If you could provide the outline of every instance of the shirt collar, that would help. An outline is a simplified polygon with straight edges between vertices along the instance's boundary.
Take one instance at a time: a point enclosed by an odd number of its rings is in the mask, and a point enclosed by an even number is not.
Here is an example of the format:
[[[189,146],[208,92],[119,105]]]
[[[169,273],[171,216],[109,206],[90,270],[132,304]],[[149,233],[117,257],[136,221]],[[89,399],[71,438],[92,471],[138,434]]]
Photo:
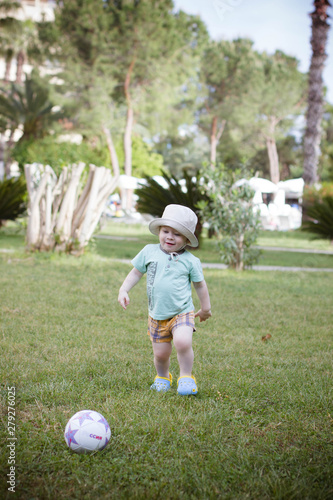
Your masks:
[[[178,257],[185,252],[185,250],[184,248],[180,250],[177,252],[172,252],[170,253],[164,250],[160,245],[159,247],[162,252],[168,255],[170,260],[172,259],[173,260],[176,256],[176,260],[178,260]]]

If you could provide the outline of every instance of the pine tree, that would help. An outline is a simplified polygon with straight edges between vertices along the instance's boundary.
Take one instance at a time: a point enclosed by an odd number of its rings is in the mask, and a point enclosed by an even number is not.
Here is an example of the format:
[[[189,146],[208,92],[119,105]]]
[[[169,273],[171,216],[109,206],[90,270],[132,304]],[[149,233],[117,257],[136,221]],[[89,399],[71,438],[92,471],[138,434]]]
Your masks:
[[[305,78],[298,68],[298,60],[285,54],[281,51],[276,51],[272,56],[265,53],[261,54],[261,76],[257,80],[257,85],[253,88],[248,102],[251,106],[255,106],[257,115],[254,125],[263,139],[267,150],[270,168],[270,178],[272,182],[277,183],[280,179],[280,171],[278,153],[276,144],[278,140],[282,138],[290,128],[293,118],[302,113],[306,98],[305,95]]]
[[[244,97],[253,83],[253,79],[256,68],[254,62],[255,54],[252,47],[254,43],[247,39],[239,39],[232,41],[210,42],[201,59],[200,77],[204,90],[205,95],[200,110],[199,127],[209,136],[210,144],[210,159],[211,165],[215,165],[216,161],[216,150],[225,128],[228,122],[232,122],[237,107],[241,106]]]

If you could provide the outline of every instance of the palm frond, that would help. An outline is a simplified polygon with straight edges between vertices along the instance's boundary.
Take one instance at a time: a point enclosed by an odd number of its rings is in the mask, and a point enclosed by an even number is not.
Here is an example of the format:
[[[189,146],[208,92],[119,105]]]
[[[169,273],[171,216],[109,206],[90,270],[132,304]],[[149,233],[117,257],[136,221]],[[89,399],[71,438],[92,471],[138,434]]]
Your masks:
[[[4,88],[0,89],[0,116],[8,120],[10,124],[17,127],[23,123],[23,138],[38,137],[43,129],[45,129],[50,122],[59,118],[59,113],[52,113],[53,104],[49,99],[49,90],[41,85],[32,78],[27,77],[23,85],[12,84],[10,90]]]
[[[176,177],[163,172],[162,176],[168,186],[167,188],[160,185],[157,181],[150,177],[146,176],[145,181],[135,192],[138,197],[137,208],[138,212],[151,215],[160,218],[166,206],[170,204],[176,204],[186,206],[192,209],[198,215],[198,222],[196,234],[199,238],[202,228],[202,223],[200,214],[196,204],[201,200],[209,201],[208,196],[202,194],[199,188],[199,178],[191,176],[185,171],[183,173],[186,184],[185,191]]]
[[[322,200],[315,201],[307,210],[307,215],[312,220],[305,221],[302,227],[302,230],[309,232],[313,234],[314,238],[325,238],[329,239],[333,242],[333,197],[327,196],[322,198]]]
[[[25,213],[26,209],[26,194],[27,194],[25,181],[23,177],[15,178],[6,179],[0,183],[0,220],[14,220]]]

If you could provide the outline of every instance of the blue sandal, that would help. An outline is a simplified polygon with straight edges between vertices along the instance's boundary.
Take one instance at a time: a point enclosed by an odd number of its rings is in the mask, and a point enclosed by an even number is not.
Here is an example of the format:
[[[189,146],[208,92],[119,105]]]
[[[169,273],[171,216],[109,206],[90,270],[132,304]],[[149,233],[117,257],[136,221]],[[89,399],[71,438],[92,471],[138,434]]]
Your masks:
[[[169,378],[157,376],[155,377],[154,382],[151,386],[150,389],[155,390],[158,392],[164,392],[168,391],[171,387],[172,383],[172,376],[170,372],[169,374]]]
[[[177,389],[178,394],[183,395],[196,395],[198,391],[196,381],[194,376],[183,376],[178,378],[178,391]]]

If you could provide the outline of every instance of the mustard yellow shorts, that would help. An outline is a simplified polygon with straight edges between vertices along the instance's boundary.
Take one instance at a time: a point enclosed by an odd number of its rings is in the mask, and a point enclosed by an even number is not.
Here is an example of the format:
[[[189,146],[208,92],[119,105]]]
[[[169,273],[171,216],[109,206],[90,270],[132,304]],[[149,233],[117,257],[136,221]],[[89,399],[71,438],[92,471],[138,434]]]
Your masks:
[[[173,331],[181,326],[189,326],[193,328],[193,331],[196,331],[195,326],[194,311],[186,313],[182,313],[173,317],[169,319],[163,320],[156,320],[149,316],[148,317],[148,334],[152,342],[160,343],[163,342],[171,342],[173,338]]]

